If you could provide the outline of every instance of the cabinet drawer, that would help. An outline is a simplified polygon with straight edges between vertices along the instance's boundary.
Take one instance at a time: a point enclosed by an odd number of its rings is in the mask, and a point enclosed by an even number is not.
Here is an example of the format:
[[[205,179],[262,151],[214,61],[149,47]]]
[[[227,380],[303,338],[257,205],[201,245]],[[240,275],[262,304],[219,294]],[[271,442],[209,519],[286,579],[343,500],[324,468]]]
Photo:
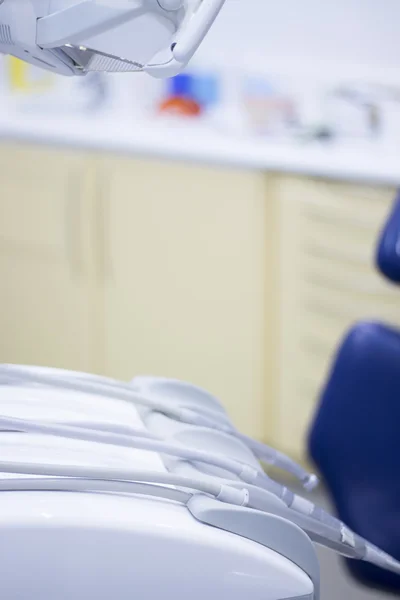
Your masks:
[[[279,444],[294,455],[304,455],[306,435],[316,404],[332,363],[338,344],[355,321],[362,319],[379,319],[400,325],[400,307],[398,290],[385,281],[375,269],[374,256],[378,236],[391,206],[395,193],[392,189],[366,187],[302,178],[284,178],[278,187],[280,203],[280,289],[281,309],[280,330],[281,334],[279,408]]]
[[[372,211],[376,211],[385,210],[384,206],[390,205],[394,197],[394,189],[389,186],[374,186],[351,183],[340,182],[313,178],[291,178],[296,181],[296,186],[300,186],[306,195],[302,199],[314,200],[318,203],[323,199],[325,207],[329,210],[336,209],[353,211],[361,219]]]

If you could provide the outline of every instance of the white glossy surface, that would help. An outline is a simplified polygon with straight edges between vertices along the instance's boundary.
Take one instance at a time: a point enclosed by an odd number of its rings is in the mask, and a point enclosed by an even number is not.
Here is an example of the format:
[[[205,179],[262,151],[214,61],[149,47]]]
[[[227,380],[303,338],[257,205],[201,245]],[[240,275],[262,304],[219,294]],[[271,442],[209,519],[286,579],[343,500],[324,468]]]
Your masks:
[[[0,392],[2,414],[22,418],[35,418],[50,422],[56,420],[60,422],[70,421],[74,423],[89,421],[96,423],[111,423],[127,425],[140,429],[144,428],[142,422],[134,405],[123,400],[108,399],[103,396],[85,393],[80,393],[67,390],[34,387],[12,386]]]
[[[178,600],[203,600],[208,597],[236,600],[275,600],[309,595],[313,592],[311,582],[305,574],[292,563],[269,550],[245,539],[201,524],[195,520],[183,506],[143,498],[100,495],[37,492],[33,493],[2,493],[0,497],[1,560],[0,573],[4,597],[8,599],[25,598],[82,600],[93,597],[97,600],[139,598],[143,600],[157,600],[162,597]]]
[[[132,380],[131,384],[139,393],[148,394],[162,401],[169,401],[188,408],[198,409],[205,408],[205,409],[220,412],[225,412],[219,400],[206,391],[199,387],[188,383],[176,380],[156,377],[144,376],[139,376]]]
[[[0,575],[4,597],[10,600],[25,598],[76,600],[138,597],[142,600],[157,600],[161,597],[200,600],[208,596],[227,597],[231,600],[276,600],[309,596],[313,593],[313,586],[307,575],[292,562],[267,548],[242,537],[202,524],[195,519],[185,506],[163,499],[115,493],[82,493],[58,491],[3,491],[0,495]],[[162,457],[156,453],[102,444],[34,434],[3,432],[1,436],[1,461],[38,465],[67,465],[166,472]],[[49,421],[76,423],[82,422],[128,424],[137,429],[146,429],[134,406],[128,403],[92,395],[47,388],[1,386],[0,391],[0,414]],[[27,475],[0,474],[1,479],[25,478]],[[15,577],[16,571],[24,576]]]
[[[0,388],[0,397],[1,415],[6,416],[52,422],[75,424],[83,423],[131,426],[138,431],[146,429],[134,405],[123,401],[113,400],[98,396],[48,388],[8,387]],[[32,462],[41,462],[53,464],[81,464],[89,466],[114,466],[146,469],[165,472],[165,468],[158,454],[146,451],[44,436],[9,433],[1,438],[1,452],[4,460],[18,460]]]
[[[1,436],[1,460],[21,463],[55,465],[67,465],[110,468],[121,469],[146,470],[162,472],[167,472],[158,454],[140,450],[102,444],[34,434],[7,433]]]

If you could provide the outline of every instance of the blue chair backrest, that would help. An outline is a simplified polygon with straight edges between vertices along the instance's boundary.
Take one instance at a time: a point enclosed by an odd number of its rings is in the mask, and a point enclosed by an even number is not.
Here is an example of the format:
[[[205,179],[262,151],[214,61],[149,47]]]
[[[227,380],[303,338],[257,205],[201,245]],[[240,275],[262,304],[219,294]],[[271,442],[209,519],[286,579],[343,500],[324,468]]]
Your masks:
[[[353,327],[340,347],[324,390],[309,437],[309,453],[323,476],[340,518],[359,534],[400,560],[400,332],[379,323],[361,322]],[[400,577],[363,562],[346,561],[351,572],[356,578],[372,587],[379,587],[400,593]]]
[[[382,273],[386,277],[396,283],[400,283],[400,192],[395,201],[391,212],[384,227],[379,240],[377,249],[376,258],[377,267]]]
[[[323,391],[317,413],[309,434],[309,452],[324,478],[340,518],[360,534],[400,560],[400,331],[379,323],[363,322],[355,325],[346,337],[338,351],[327,382]],[[378,241],[376,255],[376,265],[384,276],[395,283],[400,283],[400,197],[399,193]],[[347,561],[350,571],[357,579],[371,586],[400,592],[400,577],[361,562]]]

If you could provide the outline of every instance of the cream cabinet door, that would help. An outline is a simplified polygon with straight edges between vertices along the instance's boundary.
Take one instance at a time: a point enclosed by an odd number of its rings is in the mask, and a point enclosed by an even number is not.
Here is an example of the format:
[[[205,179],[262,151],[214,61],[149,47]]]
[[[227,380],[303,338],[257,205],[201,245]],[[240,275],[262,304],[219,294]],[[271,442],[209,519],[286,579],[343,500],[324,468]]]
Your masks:
[[[130,378],[138,374],[149,374],[184,379],[206,388],[222,400],[237,425],[247,432],[260,437],[268,435],[268,403],[271,399],[269,373],[274,370],[271,360],[275,343],[272,310],[274,304],[272,239],[274,204],[269,202],[267,180],[262,174],[221,170],[156,161],[107,160],[100,167],[99,206],[104,218],[104,343],[104,372],[115,377]]]
[[[379,319],[400,325],[399,290],[385,281],[374,268],[374,255],[379,232],[385,221],[396,192],[392,189],[293,177],[281,177],[277,186],[279,205],[280,272],[279,298],[280,312],[279,389],[277,404],[278,417],[275,443],[297,457],[304,456],[307,432],[336,350],[344,335],[355,322],[362,319]]]
[[[90,230],[92,220],[88,176],[82,156],[33,147],[29,149],[3,143],[0,149],[0,278],[1,284],[0,307],[0,362],[29,363],[80,369],[90,369],[94,366],[93,355],[93,320],[91,284],[89,276],[90,262]]]

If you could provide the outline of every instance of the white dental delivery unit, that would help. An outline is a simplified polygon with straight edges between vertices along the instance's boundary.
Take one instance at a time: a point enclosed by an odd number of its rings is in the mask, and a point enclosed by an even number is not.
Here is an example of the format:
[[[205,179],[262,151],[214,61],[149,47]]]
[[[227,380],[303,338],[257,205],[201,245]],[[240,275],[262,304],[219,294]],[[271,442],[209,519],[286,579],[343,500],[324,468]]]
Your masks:
[[[144,71],[156,77],[168,77],[178,74],[188,63],[202,42],[219,13],[226,0],[0,0],[0,53],[11,55],[58,74],[70,76],[83,75],[94,71],[117,72]]]
[[[262,470],[260,461],[273,464],[300,479],[306,489],[311,489],[318,480],[284,455],[242,434],[233,426],[219,401],[200,388],[178,381],[152,377],[139,377],[128,383],[81,373],[36,367],[0,365],[0,577],[2,599],[78,600],[97,599],[139,600],[225,598],[231,600],[257,600],[320,599],[319,567],[314,542],[353,558],[367,561],[400,573],[400,564],[349,530],[344,524],[272,479]]]

